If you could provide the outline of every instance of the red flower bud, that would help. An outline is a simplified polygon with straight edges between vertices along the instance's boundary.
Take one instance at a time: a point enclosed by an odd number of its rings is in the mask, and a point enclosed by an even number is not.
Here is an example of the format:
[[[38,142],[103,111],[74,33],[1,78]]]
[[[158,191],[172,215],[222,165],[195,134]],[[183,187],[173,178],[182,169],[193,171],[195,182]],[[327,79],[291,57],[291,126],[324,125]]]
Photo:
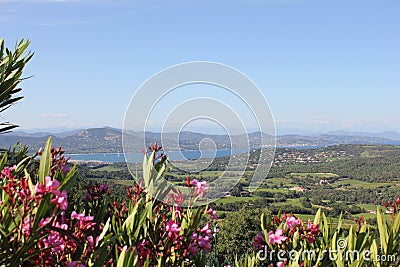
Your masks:
[[[187,177],[186,181],[185,182],[185,183],[187,187],[191,187],[191,182],[190,177]]]

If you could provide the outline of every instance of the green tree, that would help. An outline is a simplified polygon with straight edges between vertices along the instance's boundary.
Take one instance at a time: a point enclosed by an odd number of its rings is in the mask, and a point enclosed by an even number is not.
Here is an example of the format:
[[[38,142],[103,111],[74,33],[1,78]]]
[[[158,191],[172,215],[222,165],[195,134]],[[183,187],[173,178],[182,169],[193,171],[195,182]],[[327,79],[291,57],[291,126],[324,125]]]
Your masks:
[[[25,52],[30,42],[22,40],[18,43],[13,52],[7,48],[5,48],[4,39],[0,39],[0,114],[4,111],[23,98],[23,96],[15,96],[23,89],[18,86],[22,80],[27,78],[22,78],[22,74],[25,66],[30,59],[31,59],[33,55],[30,51],[26,53]],[[11,130],[19,126],[6,122],[0,122],[0,134]]]
[[[252,208],[244,205],[238,212],[230,212],[219,224],[219,230],[217,238],[217,249],[219,257],[219,264],[226,263],[224,264],[233,263],[235,259],[236,254],[239,258],[247,253],[252,253],[253,249],[252,242],[257,233],[261,231],[260,222],[260,217],[263,212],[270,217],[270,213],[266,209]]]

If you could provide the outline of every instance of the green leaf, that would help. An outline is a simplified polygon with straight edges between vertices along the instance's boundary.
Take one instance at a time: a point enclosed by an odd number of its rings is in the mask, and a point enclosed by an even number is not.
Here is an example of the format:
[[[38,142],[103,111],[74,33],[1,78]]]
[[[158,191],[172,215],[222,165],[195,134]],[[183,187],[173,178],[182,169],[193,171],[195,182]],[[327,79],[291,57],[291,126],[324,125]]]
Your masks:
[[[29,45],[29,41],[24,42],[23,38],[15,48],[13,52],[6,48],[4,44],[4,39],[0,39],[0,113],[6,110],[12,106],[23,98],[23,96],[15,96],[21,89],[17,87],[19,83],[24,79],[21,77],[25,66],[33,56],[33,53],[29,52],[24,55],[25,51]],[[0,133],[4,133],[14,129],[17,125],[10,124],[6,122],[2,122],[0,125]]]
[[[31,179],[30,175],[26,169],[24,169],[25,177],[27,178],[28,182],[29,189],[32,195],[34,194],[34,186],[32,182],[32,179]]]
[[[299,242],[299,232],[298,230],[294,233],[293,238],[293,248],[296,248]]]
[[[46,145],[43,151],[40,159],[39,172],[38,171],[39,177],[39,182],[42,182],[44,185],[45,183],[45,177],[50,175],[51,161],[51,155],[50,151],[52,143],[52,139],[53,138],[49,137],[46,143]]]
[[[45,196],[44,196],[37,209],[33,225],[34,230],[38,225],[40,221],[46,217],[47,212],[50,212],[52,207],[50,206],[52,206],[50,202],[50,196],[49,194]]]
[[[119,253],[119,257],[117,263],[117,267],[123,267],[127,266],[125,264],[125,260],[127,252],[127,248],[123,248],[120,254]]]
[[[353,226],[351,226],[349,230],[349,235],[347,239],[347,246],[349,250],[354,250],[355,248],[355,235]]]
[[[66,175],[63,179],[60,184],[60,191],[65,190],[69,191],[72,187],[73,187],[77,172],[77,168],[75,164]]]
[[[381,247],[382,249],[386,256],[387,254],[387,246],[388,236],[386,224],[383,220],[380,208],[378,206],[377,208],[377,218],[378,228],[380,239]]]
[[[375,260],[378,259],[379,255],[379,252],[378,247],[376,241],[377,240],[373,240],[371,247],[371,257],[370,257],[374,265],[374,266],[378,267],[382,266],[379,264],[381,263]]]
[[[0,170],[2,170],[7,162],[8,158],[8,154],[7,152],[5,153],[4,154],[1,160],[0,161]]]
[[[314,218],[314,222],[312,223],[316,224],[320,224],[321,220],[321,209],[318,209],[318,210]]]
[[[102,240],[109,229],[110,225],[110,218],[108,218],[106,223],[103,228],[102,232],[99,236],[98,238],[98,242],[102,241]]]

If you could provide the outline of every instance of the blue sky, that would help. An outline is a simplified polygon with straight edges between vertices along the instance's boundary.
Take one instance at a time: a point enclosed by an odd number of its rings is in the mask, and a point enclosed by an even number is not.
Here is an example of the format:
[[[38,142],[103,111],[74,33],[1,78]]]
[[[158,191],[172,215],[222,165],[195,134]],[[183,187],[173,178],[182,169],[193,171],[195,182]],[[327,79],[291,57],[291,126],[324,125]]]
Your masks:
[[[169,66],[190,61],[214,61],[229,65],[243,72],[259,86],[269,103],[277,125],[278,133],[297,132],[322,132],[330,130],[366,131],[377,132],[387,130],[400,131],[399,105],[400,89],[400,2],[395,0],[359,0],[352,1],[330,0],[178,1],[78,0],[0,0],[0,36],[4,38],[8,47],[12,47],[21,38],[31,39],[31,50],[36,52],[25,73],[34,77],[22,83],[24,100],[2,115],[4,119],[20,125],[21,129],[66,128],[81,128],[97,126],[107,126],[122,127],[125,110],[137,88],[150,76]],[[193,98],[193,90],[182,91],[181,97]],[[164,105],[166,110],[174,107],[172,103]]]

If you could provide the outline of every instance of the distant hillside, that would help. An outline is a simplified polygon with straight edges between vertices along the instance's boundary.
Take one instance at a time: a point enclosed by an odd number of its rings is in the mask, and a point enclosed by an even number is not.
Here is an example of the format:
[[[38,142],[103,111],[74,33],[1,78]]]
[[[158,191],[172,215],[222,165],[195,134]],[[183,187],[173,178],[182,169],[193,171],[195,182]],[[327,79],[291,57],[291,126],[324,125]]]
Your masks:
[[[278,137],[277,146],[316,146],[321,147],[334,145],[347,144],[380,144],[399,145],[400,141],[393,140],[385,138],[377,137],[360,136],[346,135],[341,135],[321,134],[323,135],[315,136],[289,135],[283,135]]]
[[[102,128],[95,128],[52,134],[44,132],[38,133],[34,133],[18,132],[0,135],[0,148],[9,148],[18,142],[28,145],[32,152],[37,150],[43,146],[50,135],[53,136],[53,142],[54,146],[61,146],[69,153],[119,153],[123,152],[122,145],[122,130],[108,127]],[[376,136],[358,135],[347,135],[343,132],[338,134],[324,134],[316,136],[294,135],[282,135],[277,138],[277,146],[284,147],[321,147],[342,144],[383,144],[400,145],[400,141]],[[233,147],[247,147],[248,144],[246,135],[229,136],[225,135],[217,135],[189,132],[177,133],[163,133],[163,144],[170,150],[197,150],[199,146],[200,141],[206,138],[213,140],[219,149],[229,149],[232,140]],[[248,133],[249,141],[251,147],[260,147],[261,132]],[[146,132],[146,143],[149,144],[156,142],[160,143],[161,137],[161,133]],[[128,133],[133,136],[132,140],[136,140],[135,135],[140,134],[133,132]],[[268,139],[273,137],[263,134],[263,139]],[[391,137],[396,137],[396,132],[391,132]],[[205,148],[214,148],[208,143]],[[177,147],[175,140],[179,140],[179,147]]]
[[[59,132],[51,133],[53,132],[28,132],[17,130],[14,131],[9,133],[6,133],[6,135],[11,135],[25,137],[42,137],[52,135],[52,136],[61,137],[65,137],[70,136],[82,130],[83,129],[74,129],[76,130],[71,130]]]
[[[31,151],[35,151],[44,146],[47,139],[51,135],[53,139],[53,145],[56,147],[62,146],[68,153],[90,153],[113,152],[122,152],[121,137],[121,130],[106,127],[104,128],[96,128],[81,130],[70,135],[62,137],[52,134],[43,135],[33,134],[30,136],[23,136],[11,134],[4,135],[0,135],[0,147],[7,148],[18,142],[28,145]]]
[[[372,137],[383,138],[393,140],[400,141],[400,133],[393,131],[386,131],[377,133],[359,132],[355,132],[337,131],[331,131],[326,134],[330,135],[349,136],[357,136]]]

